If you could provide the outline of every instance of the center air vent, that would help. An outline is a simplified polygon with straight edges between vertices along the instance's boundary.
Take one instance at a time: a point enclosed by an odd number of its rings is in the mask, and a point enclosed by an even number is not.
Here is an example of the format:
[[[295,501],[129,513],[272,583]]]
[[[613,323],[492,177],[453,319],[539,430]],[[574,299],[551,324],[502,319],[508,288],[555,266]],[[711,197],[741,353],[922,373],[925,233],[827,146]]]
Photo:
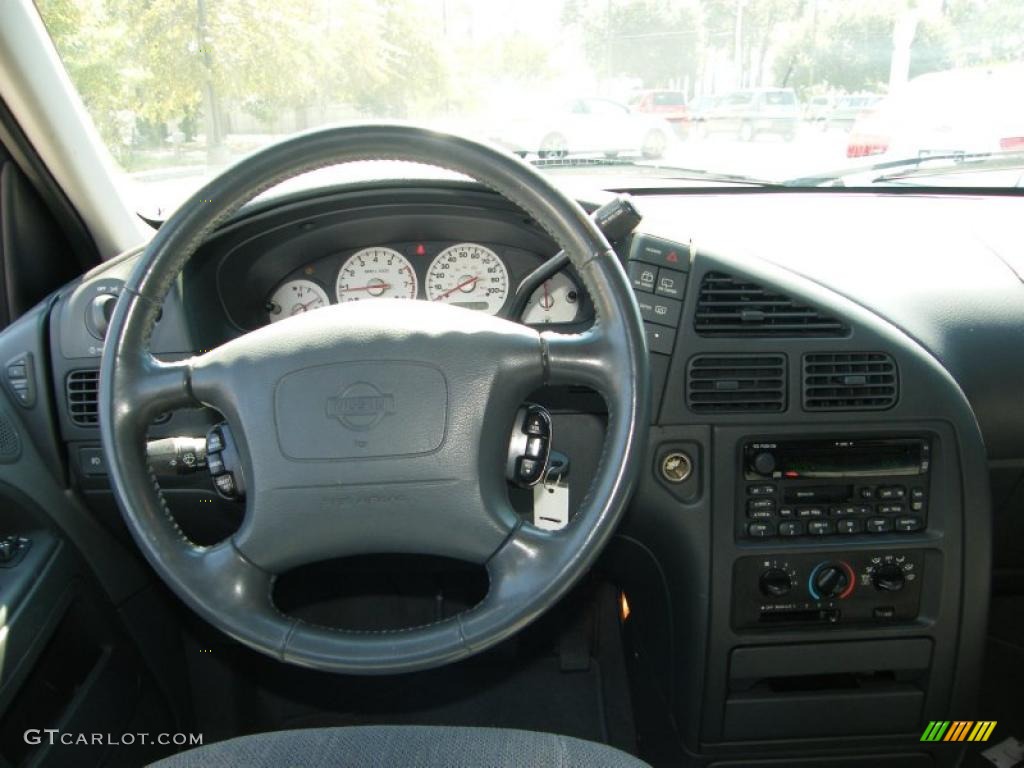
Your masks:
[[[779,412],[786,408],[786,369],[784,355],[699,355],[690,360],[688,368],[686,396],[688,408],[697,413]]]
[[[847,335],[847,328],[836,319],[818,310],[752,282],[718,272],[709,272],[702,280],[696,310],[695,327],[698,334],[705,336],[758,337],[794,336],[809,337],[834,337]]]
[[[98,425],[98,405],[99,369],[83,369],[73,371],[68,375],[66,385],[66,393],[68,412],[73,423],[79,426],[92,427]]]
[[[895,363],[887,353],[829,353],[825,354],[806,354],[803,358],[803,402],[805,410],[880,410],[892,407],[898,399],[898,375]]]

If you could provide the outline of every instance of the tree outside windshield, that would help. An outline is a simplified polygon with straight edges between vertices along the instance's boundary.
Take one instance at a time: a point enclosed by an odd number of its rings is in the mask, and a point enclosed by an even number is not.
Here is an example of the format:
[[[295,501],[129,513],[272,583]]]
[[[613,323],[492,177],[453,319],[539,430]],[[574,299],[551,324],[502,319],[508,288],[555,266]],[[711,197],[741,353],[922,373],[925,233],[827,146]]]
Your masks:
[[[900,0],[850,3],[845,0],[519,0],[511,3],[463,0],[36,0],[39,11],[78,91],[111,153],[133,182],[167,208],[228,162],[286,135],[322,125],[377,119],[407,120],[487,138],[543,167],[594,169],[595,165],[649,169],[697,168],[776,179],[820,171],[853,160],[1024,149],[1024,5],[1017,0]]]

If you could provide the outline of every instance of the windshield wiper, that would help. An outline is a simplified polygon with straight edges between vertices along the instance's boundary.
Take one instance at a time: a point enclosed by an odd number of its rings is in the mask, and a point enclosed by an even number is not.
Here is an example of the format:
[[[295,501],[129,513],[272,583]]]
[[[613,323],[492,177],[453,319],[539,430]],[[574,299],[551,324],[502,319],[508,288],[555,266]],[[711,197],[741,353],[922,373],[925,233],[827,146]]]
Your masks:
[[[790,179],[782,183],[785,187],[818,186],[846,186],[847,179],[877,174],[866,180],[867,184],[881,183],[892,180],[925,176],[940,176],[958,173],[1011,169],[1024,167],[1024,150],[1007,150],[992,152],[954,152],[930,155],[923,154],[868,164],[850,166],[818,174]]]

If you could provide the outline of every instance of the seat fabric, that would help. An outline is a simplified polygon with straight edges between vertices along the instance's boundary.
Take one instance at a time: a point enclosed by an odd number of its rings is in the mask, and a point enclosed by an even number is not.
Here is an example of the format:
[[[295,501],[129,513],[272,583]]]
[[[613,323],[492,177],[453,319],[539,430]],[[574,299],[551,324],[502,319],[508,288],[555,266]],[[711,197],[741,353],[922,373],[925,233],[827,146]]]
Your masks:
[[[508,729],[431,726],[359,726],[280,731],[241,737],[200,747],[160,760],[149,768],[516,768],[647,768],[646,764],[620,750],[601,744],[553,734]]]

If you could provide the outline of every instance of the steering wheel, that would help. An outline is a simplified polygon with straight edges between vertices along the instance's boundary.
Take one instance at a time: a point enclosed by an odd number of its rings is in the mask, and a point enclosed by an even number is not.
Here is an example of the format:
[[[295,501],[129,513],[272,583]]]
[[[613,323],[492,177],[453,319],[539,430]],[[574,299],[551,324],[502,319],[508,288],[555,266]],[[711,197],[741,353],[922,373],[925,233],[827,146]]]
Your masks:
[[[485,649],[517,632],[553,605],[593,563],[617,526],[638,475],[649,421],[649,375],[644,332],[632,291],[615,253],[584,211],[529,165],[499,150],[467,139],[403,125],[362,125],[315,131],[283,141],[243,160],[206,185],[167,220],[138,260],[113,314],[101,366],[100,425],[111,485],[130,532],[158,574],[191,609],[238,641],[281,660],[317,669],[350,673],[397,673],[445,665]],[[596,323],[581,335],[543,332],[467,309],[420,301],[364,301],[335,305],[263,327],[182,362],[160,362],[149,351],[149,341],[165,296],[196,249],[221,223],[259,193],[289,178],[321,167],[364,160],[397,160],[433,165],[469,175],[524,209],[567,252],[594,303]],[[397,631],[356,632],[313,625],[281,613],[272,602],[275,578],[293,567],[332,558],[370,553],[416,553],[459,558],[486,567],[489,591],[477,606],[440,622]],[[510,505],[505,469],[516,410],[542,384],[584,383],[604,396],[609,411],[605,441],[595,478],[569,526],[550,533],[523,522]],[[244,521],[233,537],[209,548],[193,545],[175,524],[145,457],[146,428],[160,412],[203,404],[223,413],[237,446],[246,488]]]

